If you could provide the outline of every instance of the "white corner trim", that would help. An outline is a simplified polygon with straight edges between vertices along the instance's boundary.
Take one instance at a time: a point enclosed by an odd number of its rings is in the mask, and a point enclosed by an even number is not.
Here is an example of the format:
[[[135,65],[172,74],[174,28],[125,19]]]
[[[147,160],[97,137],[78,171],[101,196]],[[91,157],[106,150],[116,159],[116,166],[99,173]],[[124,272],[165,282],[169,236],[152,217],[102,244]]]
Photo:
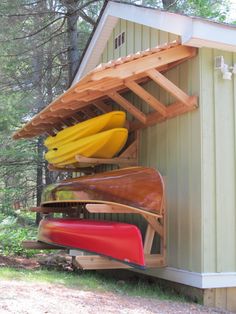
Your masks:
[[[163,279],[183,284],[198,288],[204,289],[211,288],[223,288],[236,287],[236,272],[209,273],[202,273],[192,272],[175,268],[169,267],[162,268],[151,270],[141,271],[142,274],[146,274],[154,276]]]

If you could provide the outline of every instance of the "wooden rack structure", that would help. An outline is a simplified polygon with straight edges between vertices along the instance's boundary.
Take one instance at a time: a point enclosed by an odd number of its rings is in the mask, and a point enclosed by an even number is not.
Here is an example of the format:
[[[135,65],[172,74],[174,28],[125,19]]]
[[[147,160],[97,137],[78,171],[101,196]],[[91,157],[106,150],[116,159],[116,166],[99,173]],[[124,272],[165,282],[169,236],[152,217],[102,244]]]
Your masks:
[[[165,193],[163,193],[162,207],[159,214],[156,214],[152,212],[147,212],[137,208],[130,208],[127,211],[127,207],[120,204],[90,203],[85,205],[87,211],[92,214],[135,214],[139,214],[146,220],[147,224],[144,240],[143,247],[145,255],[146,267],[151,268],[164,267],[166,264],[166,216]],[[97,255],[81,255],[81,251],[75,250],[70,250],[70,255],[73,256],[73,262],[75,266],[83,270],[102,269],[126,269],[131,268],[131,266],[115,261],[110,258]],[[73,209],[69,207],[58,208],[54,207],[34,207],[30,210],[34,212],[39,212],[45,215],[62,212],[64,213],[73,214]],[[24,241],[23,244],[24,248],[31,249],[64,249],[66,248],[46,244],[36,241]],[[156,234],[158,234],[160,238],[160,252],[157,254],[152,253],[153,242]]]
[[[126,111],[134,118],[129,121],[129,131],[144,128],[193,110],[197,108],[197,97],[189,95],[166,77],[163,73],[191,58],[197,55],[197,49],[192,47],[184,46],[177,42],[173,42],[167,44],[130,55],[100,65],[89,73],[82,79],[50,104],[30,121],[20,130],[13,135],[14,139],[34,137],[43,134],[54,135],[66,126],[70,126],[74,124],[98,115],[102,113],[111,111],[113,105]],[[177,100],[170,104],[164,104],[147,90],[143,84],[149,81],[152,81],[171,95]],[[150,109],[148,113],[146,113],[132,103],[126,96],[127,92],[135,95],[146,103]]]
[[[103,113],[109,112],[113,108],[125,110],[131,118],[126,122],[130,132],[145,128],[182,114],[195,110],[198,106],[197,96],[189,95],[166,77],[165,72],[196,56],[197,52],[196,48],[181,45],[179,42],[172,42],[158,47],[120,58],[98,66],[39,113],[19,131],[14,134],[14,139],[35,137],[41,134],[54,135],[59,131],[66,127]],[[162,209],[157,215],[137,209],[124,210],[121,205],[103,204],[87,204],[85,209],[91,213],[127,214],[138,213],[148,222],[144,240],[144,249],[147,267],[158,267],[166,265],[166,218],[165,197],[164,193]],[[121,167],[138,164],[138,148],[139,142],[137,138],[119,157],[109,159],[87,158],[80,156],[76,156],[77,164],[62,168],[49,165],[49,170],[83,172],[93,172],[95,166],[102,164],[117,164]],[[129,266],[104,257],[92,255],[77,256],[74,250],[74,263],[81,269],[129,268]],[[176,99],[173,103],[164,104],[146,89],[144,84],[149,81],[153,82]],[[128,96],[132,94],[139,98],[150,108],[145,112],[133,103]],[[159,234],[161,246],[159,254],[152,254],[152,248],[155,234]],[[40,207],[31,210],[46,214],[60,211],[63,209]],[[71,208],[64,208],[64,212],[71,213]],[[38,243],[34,244],[37,249]],[[30,244],[25,243],[25,247]]]
[[[75,164],[62,167],[57,167],[51,164],[48,165],[49,171],[65,171],[80,172],[89,173],[93,172],[95,167],[99,165],[117,165],[121,168],[131,166],[138,166],[138,156],[140,141],[140,135],[138,129],[135,133],[135,138],[125,149],[118,157],[108,159],[102,158],[92,158],[84,157],[79,155],[75,156],[77,163]]]

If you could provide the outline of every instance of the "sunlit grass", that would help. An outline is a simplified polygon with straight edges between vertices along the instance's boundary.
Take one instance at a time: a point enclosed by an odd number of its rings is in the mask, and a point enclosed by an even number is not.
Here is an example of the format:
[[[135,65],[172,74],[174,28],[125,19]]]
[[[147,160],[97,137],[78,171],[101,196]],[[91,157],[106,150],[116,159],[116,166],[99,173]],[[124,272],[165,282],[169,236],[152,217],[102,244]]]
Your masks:
[[[89,271],[83,273],[75,272],[70,272],[50,270],[41,269],[37,270],[26,270],[2,267],[0,270],[0,280],[12,280],[32,282],[36,282],[60,285],[73,289],[94,290],[102,292],[109,291],[131,296],[136,296],[154,298],[165,300],[186,301],[184,298],[177,295],[164,292],[157,284],[148,282],[140,279],[132,280],[118,280],[108,276],[102,275],[96,272]]]

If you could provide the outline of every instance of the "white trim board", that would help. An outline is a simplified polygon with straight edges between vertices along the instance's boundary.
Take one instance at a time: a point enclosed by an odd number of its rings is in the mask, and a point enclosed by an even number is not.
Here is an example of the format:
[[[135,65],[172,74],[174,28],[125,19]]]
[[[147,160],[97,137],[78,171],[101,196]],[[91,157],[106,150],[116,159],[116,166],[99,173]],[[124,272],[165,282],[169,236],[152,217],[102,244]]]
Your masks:
[[[142,271],[143,270],[129,269],[129,270],[152,276],[171,281],[187,285],[194,287],[203,289],[216,288],[223,288],[236,287],[236,272],[207,273],[192,272],[171,267],[167,267],[163,268],[149,269]],[[79,256],[85,254],[79,250],[72,249],[68,252],[70,256]]]
[[[187,285],[194,287],[203,289],[214,288],[223,288],[236,287],[236,272],[209,273],[202,273],[192,272],[175,268],[169,267],[165,267],[167,268],[152,269],[144,271],[138,271],[138,272],[156,277],[167,280]]]
[[[223,24],[210,21],[169,12],[150,8],[146,8],[128,4],[114,2],[110,1],[107,5],[99,22],[81,63],[72,85],[77,82],[97,65],[98,65],[100,57],[111,34],[114,27],[119,19],[122,19],[147,26],[153,28],[172,33],[180,36],[183,45],[187,45],[195,47],[206,47],[236,52],[236,27],[231,25]]]

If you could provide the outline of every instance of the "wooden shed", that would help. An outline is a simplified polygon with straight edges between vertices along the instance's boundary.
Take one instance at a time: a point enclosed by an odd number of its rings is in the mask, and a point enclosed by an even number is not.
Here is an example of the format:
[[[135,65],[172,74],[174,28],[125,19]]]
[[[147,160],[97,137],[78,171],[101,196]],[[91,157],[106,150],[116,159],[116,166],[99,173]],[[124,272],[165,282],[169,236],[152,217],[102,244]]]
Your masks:
[[[111,110],[112,106],[125,109],[130,114],[129,127],[133,130],[141,130],[140,143],[138,154],[139,164],[158,169],[165,178],[166,185],[167,227],[167,267],[145,270],[146,274],[199,289],[206,304],[236,311],[236,114],[236,28],[232,25],[222,24],[206,20],[134,5],[110,1],[105,7],[89,42],[71,88],[52,103],[16,134],[14,138],[27,137],[44,133],[51,134],[62,127],[63,123],[69,124],[71,117],[94,116],[95,108],[103,112]]]

